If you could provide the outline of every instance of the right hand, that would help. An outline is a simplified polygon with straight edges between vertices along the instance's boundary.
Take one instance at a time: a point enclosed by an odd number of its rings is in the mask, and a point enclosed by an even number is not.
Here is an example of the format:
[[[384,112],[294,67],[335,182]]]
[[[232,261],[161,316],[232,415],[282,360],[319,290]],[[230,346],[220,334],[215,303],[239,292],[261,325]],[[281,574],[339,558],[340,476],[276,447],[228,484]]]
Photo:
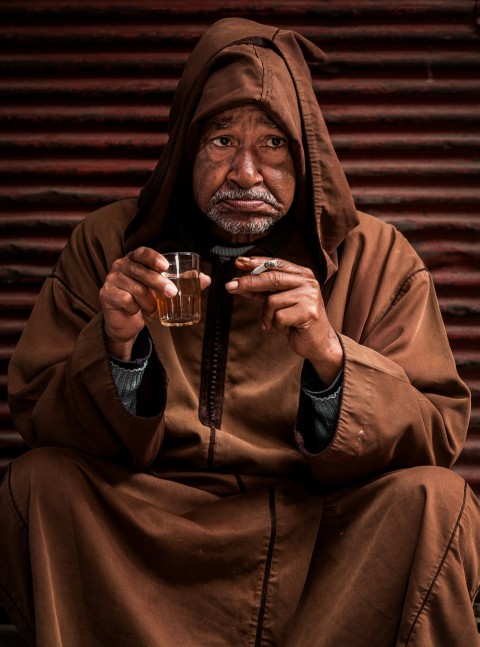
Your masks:
[[[177,287],[160,273],[168,269],[168,262],[159,252],[147,247],[139,247],[113,263],[99,294],[103,312],[107,349],[110,355],[124,361],[130,360],[134,342],[147,321],[156,315],[156,294],[162,294],[170,298],[176,295]],[[206,288],[210,283],[210,276],[200,273],[200,289]]]

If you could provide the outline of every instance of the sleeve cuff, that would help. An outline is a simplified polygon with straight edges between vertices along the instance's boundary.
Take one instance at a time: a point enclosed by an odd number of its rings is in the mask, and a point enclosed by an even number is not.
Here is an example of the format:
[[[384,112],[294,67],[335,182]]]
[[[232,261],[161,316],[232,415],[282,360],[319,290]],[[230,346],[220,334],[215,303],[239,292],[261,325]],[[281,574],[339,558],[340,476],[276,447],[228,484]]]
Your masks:
[[[143,365],[133,368],[125,368],[121,366],[117,366],[112,360],[111,365],[113,378],[124,408],[135,416],[137,405],[137,391],[142,381],[147,363],[146,359]]]
[[[149,360],[152,352],[152,343],[147,333],[142,331],[138,336],[132,349],[132,357],[130,361],[123,361],[110,356],[110,362],[113,379],[124,408],[134,416],[137,412],[137,393],[140,386]]]
[[[333,382],[327,389],[321,381],[312,365],[307,361],[305,361],[302,371],[301,378],[301,388],[306,394],[313,398],[324,398],[334,394],[343,383],[343,368],[342,368]]]
[[[302,373],[299,409],[297,417],[297,430],[301,435],[304,447],[308,453],[317,454],[324,450],[334,437],[339,415],[343,382],[343,368],[339,373],[333,383],[325,390],[313,367],[306,361]]]
[[[145,367],[151,356],[152,350],[152,343],[147,333],[144,332],[145,328],[138,336],[132,349],[132,355],[131,360],[127,361],[121,360],[110,355],[110,362],[114,365],[121,368],[129,370],[135,369],[141,367]]]

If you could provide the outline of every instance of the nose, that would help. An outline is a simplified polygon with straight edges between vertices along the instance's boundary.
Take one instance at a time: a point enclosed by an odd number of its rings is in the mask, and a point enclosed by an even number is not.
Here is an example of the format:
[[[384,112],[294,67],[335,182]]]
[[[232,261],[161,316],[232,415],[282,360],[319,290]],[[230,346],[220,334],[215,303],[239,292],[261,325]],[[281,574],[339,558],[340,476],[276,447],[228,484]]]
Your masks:
[[[230,183],[245,189],[247,189],[263,183],[263,177],[260,171],[257,157],[252,151],[246,148],[239,147],[232,156],[228,173],[227,174],[227,181]]]

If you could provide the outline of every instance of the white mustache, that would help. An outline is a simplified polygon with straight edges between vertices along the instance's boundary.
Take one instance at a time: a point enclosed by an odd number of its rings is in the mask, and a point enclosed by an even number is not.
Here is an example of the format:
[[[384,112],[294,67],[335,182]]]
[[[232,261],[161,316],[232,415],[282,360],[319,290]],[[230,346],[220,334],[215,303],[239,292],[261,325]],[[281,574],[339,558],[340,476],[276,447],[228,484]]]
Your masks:
[[[246,189],[219,189],[212,197],[209,202],[208,207],[210,208],[225,200],[239,200],[262,201],[278,209],[281,206],[275,198],[270,192],[264,190]]]

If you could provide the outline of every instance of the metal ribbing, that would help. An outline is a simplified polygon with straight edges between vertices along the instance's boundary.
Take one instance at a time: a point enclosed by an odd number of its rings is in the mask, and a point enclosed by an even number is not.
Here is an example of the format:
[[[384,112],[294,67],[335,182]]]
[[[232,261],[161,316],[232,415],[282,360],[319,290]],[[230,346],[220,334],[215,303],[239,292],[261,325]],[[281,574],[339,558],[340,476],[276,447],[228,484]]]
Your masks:
[[[6,402],[6,366],[42,283],[72,229],[88,211],[116,199],[135,195],[153,168],[166,137],[166,123],[170,101],[185,60],[206,26],[220,17],[235,15],[295,29],[321,46],[329,56],[329,63],[314,72],[315,89],[359,207],[391,222],[406,234],[433,273],[447,330],[461,374],[473,391],[473,411],[469,437],[457,469],[480,490],[480,265],[479,261],[480,203],[480,61],[478,5],[474,0],[406,0],[401,3],[341,0],[333,2],[278,0],[227,3],[209,1],[103,0],[1,0],[0,5],[0,149],[0,301],[3,315],[0,324],[0,459],[2,466],[21,450],[21,442],[13,427]]]

